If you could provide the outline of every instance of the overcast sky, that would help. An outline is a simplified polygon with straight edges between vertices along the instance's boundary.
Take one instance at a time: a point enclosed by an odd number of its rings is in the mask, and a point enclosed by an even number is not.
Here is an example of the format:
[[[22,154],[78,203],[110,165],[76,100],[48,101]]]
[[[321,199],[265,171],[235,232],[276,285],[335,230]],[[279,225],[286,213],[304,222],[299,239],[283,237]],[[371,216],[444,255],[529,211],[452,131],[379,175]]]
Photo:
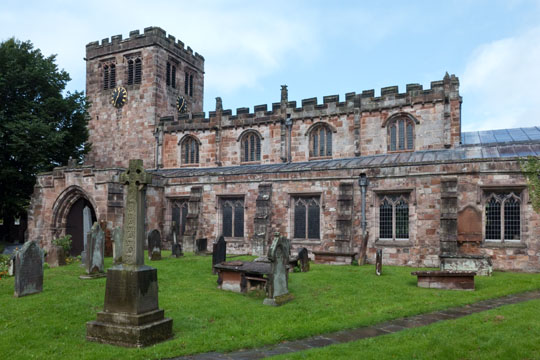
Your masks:
[[[317,97],[320,103],[323,96],[338,94],[342,100],[345,93],[374,89],[379,96],[381,87],[398,85],[401,93],[407,83],[419,83],[428,89],[431,81],[442,79],[446,71],[460,77],[460,92],[463,98],[462,121],[464,131],[531,126],[540,126],[540,34],[540,1],[337,1],[181,1],[141,0],[120,1],[2,0],[0,8],[0,40],[14,36],[21,40],[29,40],[46,55],[57,54],[57,64],[72,76],[68,90],[85,90],[85,44],[118,34],[127,37],[130,30],[159,26],[205,57],[205,112],[215,108],[215,97],[222,96],[224,109],[248,107],[279,102],[281,84],[289,85],[289,100],[300,102],[303,98]]]

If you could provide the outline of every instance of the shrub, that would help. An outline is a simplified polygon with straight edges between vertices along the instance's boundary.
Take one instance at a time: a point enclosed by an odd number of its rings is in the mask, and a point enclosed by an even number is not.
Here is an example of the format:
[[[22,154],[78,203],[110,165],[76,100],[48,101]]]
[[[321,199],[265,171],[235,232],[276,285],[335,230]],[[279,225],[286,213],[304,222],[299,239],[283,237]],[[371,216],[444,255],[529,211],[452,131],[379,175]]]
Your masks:
[[[8,255],[0,255],[0,278],[9,276],[8,275],[9,265],[10,260],[10,256]]]
[[[68,256],[70,252],[72,240],[71,235],[67,234],[67,235],[54,239],[53,239],[52,243],[53,245],[62,247],[66,256]]]

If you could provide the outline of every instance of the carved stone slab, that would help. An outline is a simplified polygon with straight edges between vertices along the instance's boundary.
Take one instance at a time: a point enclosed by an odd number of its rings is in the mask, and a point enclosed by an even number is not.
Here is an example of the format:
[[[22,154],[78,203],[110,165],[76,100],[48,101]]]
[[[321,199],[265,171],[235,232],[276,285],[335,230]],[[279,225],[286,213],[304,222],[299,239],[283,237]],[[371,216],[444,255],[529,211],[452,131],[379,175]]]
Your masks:
[[[113,262],[114,264],[118,264],[122,263],[122,253],[123,255],[122,246],[122,228],[119,227],[114,229],[112,233],[113,243]]]
[[[145,185],[151,182],[151,175],[144,170],[142,160],[137,159],[135,160],[130,160],[128,170],[121,175],[121,180],[128,188],[127,199],[124,216],[123,235],[123,253],[122,258],[124,264],[135,265],[144,265],[144,229],[143,190]]]
[[[14,297],[20,297],[42,292],[43,288],[43,253],[35,241],[30,241],[25,243],[21,250],[16,253],[15,258],[14,270],[15,278],[15,286]]]

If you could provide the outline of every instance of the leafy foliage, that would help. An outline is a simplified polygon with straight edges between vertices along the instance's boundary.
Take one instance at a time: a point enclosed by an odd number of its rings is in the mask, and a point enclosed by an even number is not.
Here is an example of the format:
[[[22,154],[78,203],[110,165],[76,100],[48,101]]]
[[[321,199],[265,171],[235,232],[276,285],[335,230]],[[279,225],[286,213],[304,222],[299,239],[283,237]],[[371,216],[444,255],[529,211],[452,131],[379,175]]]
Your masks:
[[[68,256],[70,253],[72,241],[70,233],[66,235],[52,240],[53,245],[62,247],[66,256]]]
[[[70,157],[80,160],[89,149],[87,125],[88,118],[86,98],[82,92],[67,93],[63,95],[65,87],[70,78],[66,72],[57,68],[54,55],[46,57],[28,41],[24,42],[12,38],[0,43],[0,200],[0,218],[8,219],[17,214],[23,213],[32,193],[36,174],[40,172],[49,171],[55,166],[65,165]]]
[[[529,188],[529,194],[533,208],[537,213],[540,213],[540,160],[538,157],[534,157],[530,156],[526,160],[522,160],[520,164],[523,173],[527,180]]]

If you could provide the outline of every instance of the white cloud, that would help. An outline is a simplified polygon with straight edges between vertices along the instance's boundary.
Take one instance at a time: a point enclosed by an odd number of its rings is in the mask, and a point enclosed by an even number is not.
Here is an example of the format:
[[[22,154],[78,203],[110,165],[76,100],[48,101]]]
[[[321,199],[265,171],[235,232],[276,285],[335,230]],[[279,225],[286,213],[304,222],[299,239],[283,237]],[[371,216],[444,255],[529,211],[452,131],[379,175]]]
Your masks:
[[[540,96],[538,90],[540,82],[540,27],[536,27],[513,37],[503,39],[482,45],[475,50],[466,66],[462,79],[461,93],[464,99],[464,112],[467,118],[463,118],[463,131],[505,128],[536,126],[540,125]]]

